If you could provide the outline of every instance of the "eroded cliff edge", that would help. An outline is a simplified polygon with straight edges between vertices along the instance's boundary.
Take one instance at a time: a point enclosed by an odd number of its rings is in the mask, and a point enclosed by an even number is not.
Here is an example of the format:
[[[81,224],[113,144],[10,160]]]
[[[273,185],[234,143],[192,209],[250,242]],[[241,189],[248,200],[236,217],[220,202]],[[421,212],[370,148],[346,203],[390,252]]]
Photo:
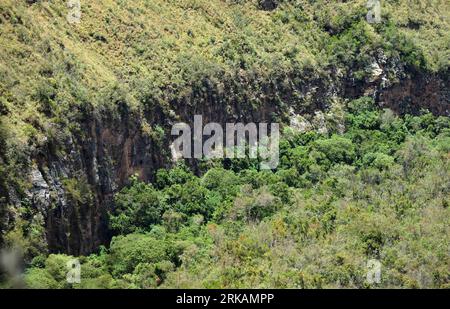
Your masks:
[[[194,114],[202,114],[205,122],[268,121],[289,124],[298,114],[310,120],[321,114],[332,113],[334,104],[345,106],[347,100],[364,96],[373,97],[380,108],[389,108],[400,114],[416,113],[425,108],[438,115],[449,116],[449,64],[434,67],[427,62],[433,53],[415,45],[427,40],[430,33],[440,38],[447,25],[440,19],[433,20],[424,12],[404,14],[396,7],[386,9],[385,23],[370,26],[365,20],[365,3],[310,4],[306,1],[300,6],[263,0],[257,5],[206,1],[194,7],[186,3],[169,5],[157,0],[152,7],[136,4],[140,10],[115,2],[110,7],[100,2],[84,9],[84,23],[76,26],[66,24],[64,5],[43,1],[12,2],[1,3],[2,42],[0,122],[0,226],[3,236],[24,222],[36,229],[43,250],[77,255],[90,253],[110,240],[106,212],[113,207],[113,195],[136,173],[145,181],[151,181],[156,170],[173,164],[169,148],[171,124],[180,121],[191,122]],[[416,33],[423,41],[418,43],[398,33]],[[445,12],[445,8],[432,7],[430,11]]]
[[[113,198],[114,193],[126,184],[131,175],[138,174],[142,180],[151,181],[157,169],[167,167],[172,164],[169,146],[172,138],[167,134],[161,140],[142,131],[141,118],[122,105],[118,118],[114,118],[106,113],[99,113],[93,109],[80,111],[83,115],[80,121],[80,133],[69,136],[59,144],[48,143],[45,147],[38,149],[30,160],[33,164],[25,172],[32,186],[24,193],[25,198],[19,199],[19,193],[9,186],[6,202],[11,205],[19,205],[25,202],[30,203],[35,212],[32,216],[42,215],[44,221],[46,241],[51,252],[64,252],[75,255],[91,253],[101,245],[107,244],[111,237],[107,222],[107,210],[114,207]],[[212,121],[221,123],[243,121],[243,122],[274,121],[274,117],[279,116],[284,123],[288,123],[292,109],[301,116],[314,115],[317,111],[326,112],[332,103],[337,97],[350,99],[365,95],[375,96],[381,108],[389,108],[399,113],[416,113],[423,109],[428,109],[438,115],[449,115],[449,80],[444,76],[415,73],[409,78],[402,79],[388,88],[384,88],[382,73],[377,75],[374,80],[356,88],[341,82],[341,87],[337,89],[334,82],[321,79],[301,86],[302,90],[312,103],[308,109],[303,109],[303,104],[296,108],[295,104],[274,108],[277,104],[268,99],[265,106],[252,109],[241,109],[238,101],[231,111],[223,102],[226,98],[226,89],[222,98],[217,92],[217,85],[212,85],[202,93],[189,99],[195,107],[190,110],[184,108],[187,102],[180,102],[178,109],[172,115],[165,115],[161,110],[147,116],[148,121],[160,125],[166,132],[170,132],[170,125],[178,120],[188,122],[192,121],[193,115],[200,114],[204,116],[204,122]],[[268,97],[282,94],[289,98],[290,94],[284,89],[268,93]]]

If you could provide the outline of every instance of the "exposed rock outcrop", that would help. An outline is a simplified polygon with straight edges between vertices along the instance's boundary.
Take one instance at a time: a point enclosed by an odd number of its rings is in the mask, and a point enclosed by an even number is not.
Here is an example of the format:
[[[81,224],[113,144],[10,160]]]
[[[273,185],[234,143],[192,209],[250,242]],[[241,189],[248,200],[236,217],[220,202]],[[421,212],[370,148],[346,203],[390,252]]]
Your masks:
[[[264,10],[270,11],[276,9],[278,7],[279,1],[273,0],[259,0],[259,7]]]
[[[351,85],[346,78],[305,76],[302,82],[290,88],[282,85],[268,84],[264,90],[266,98],[264,105],[254,107],[244,102],[229,102],[226,93],[230,85],[216,85],[205,82],[205,90],[179,101],[170,103],[174,110],[167,114],[159,111],[145,115],[146,122],[167,128],[164,141],[157,141],[142,130],[142,118],[137,117],[125,108],[117,119],[107,114],[97,114],[94,110],[82,111],[84,118],[80,120],[81,134],[74,134],[58,145],[49,142],[32,160],[36,163],[28,173],[32,186],[28,193],[29,199],[35,209],[45,218],[47,244],[51,252],[64,252],[75,255],[91,253],[102,244],[107,244],[111,236],[108,227],[107,210],[114,207],[113,196],[128,180],[131,175],[136,174],[145,181],[151,181],[156,170],[172,164],[169,130],[171,123],[178,121],[192,122],[194,114],[202,114],[204,121],[224,123],[234,121],[272,121],[273,115],[279,115],[285,123],[289,123],[301,131],[313,128],[326,133],[325,116],[335,97],[352,99],[365,94],[373,95],[381,106],[390,108],[398,112],[416,112],[425,106],[437,114],[449,115],[449,80],[443,76],[401,72],[400,82],[390,85],[383,80],[394,67],[378,59],[368,70],[372,72],[365,84]],[[14,204],[14,192],[10,193],[9,203]],[[310,114],[309,122],[302,116]]]

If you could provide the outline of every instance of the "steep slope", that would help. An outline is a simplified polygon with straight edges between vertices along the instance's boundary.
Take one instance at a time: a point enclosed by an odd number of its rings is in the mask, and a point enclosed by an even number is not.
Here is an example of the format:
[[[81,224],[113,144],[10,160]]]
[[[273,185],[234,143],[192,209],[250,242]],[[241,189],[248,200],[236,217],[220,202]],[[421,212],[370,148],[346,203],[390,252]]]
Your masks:
[[[12,242],[12,236],[35,243],[38,250],[76,254],[90,253],[110,239],[105,210],[113,207],[112,196],[136,172],[142,180],[151,180],[157,168],[171,166],[168,133],[173,122],[180,120],[191,121],[194,114],[204,114],[205,121],[274,120],[288,123],[292,111],[297,114],[313,114],[318,110],[326,110],[335,103],[363,95],[374,96],[379,105],[388,106],[399,112],[416,112],[426,107],[436,114],[449,115],[449,22],[450,4],[446,1],[383,1],[383,23],[367,24],[365,1],[276,1],[276,7],[251,1],[192,0],[120,1],[108,0],[81,2],[82,14],[80,24],[69,24],[66,18],[69,11],[64,1],[22,1],[2,0],[0,4],[0,195],[2,242]],[[33,229],[40,232],[30,237]]]

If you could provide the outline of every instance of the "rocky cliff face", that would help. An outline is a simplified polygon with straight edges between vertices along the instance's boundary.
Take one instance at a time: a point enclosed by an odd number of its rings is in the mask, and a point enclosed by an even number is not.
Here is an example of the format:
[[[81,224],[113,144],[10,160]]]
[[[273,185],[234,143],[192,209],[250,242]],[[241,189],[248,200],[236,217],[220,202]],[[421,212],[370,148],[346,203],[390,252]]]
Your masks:
[[[106,243],[110,237],[107,226],[107,209],[113,207],[112,198],[115,191],[122,186],[132,174],[138,173],[142,179],[151,179],[152,174],[155,169],[164,165],[164,156],[152,140],[140,132],[138,123],[126,118],[132,116],[125,114],[123,118],[113,121],[107,117],[90,116],[82,120],[81,126],[83,134],[79,136],[71,136],[61,145],[48,145],[47,149],[42,149],[30,174],[30,180],[33,186],[29,193],[30,202],[44,215],[46,226],[46,235],[49,249],[54,252],[65,252],[76,255],[90,253],[100,245]]]
[[[426,74],[415,72],[410,78],[404,79],[390,88],[380,92],[378,98],[380,106],[390,108],[398,113],[403,114],[407,113],[416,114],[421,110],[428,110],[434,114],[448,116],[450,115],[450,89],[449,72],[438,74]]]
[[[422,108],[429,108],[434,114],[449,115],[450,98],[448,74],[440,76],[409,71],[382,58],[374,60],[368,77],[365,82],[354,83],[351,77],[339,78],[339,73],[326,77],[304,76],[302,81],[294,86],[281,83],[268,83],[261,89],[266,98],[263,106],[253,107],[250,103],[229,101],[226,91],[233,91],[232,84],[215,85],[205,81],[203,91],[191,94],[182,100],[170,103],[174,110],[168,115],[159,110],[147,111],[144,117],[139,117],[125,106],[120,107],[119,118],[96,111],[92,107],[81,111],[79,134],[73,134],[57,144],[49,143],[32,158],[33,166],[27,173],[31,186],[26,194],[36,213],[42,215],[45,222],[46,240],[50,251],[79,255],[91,253],[101,245],[108,243],[111,236],[108,227],[107,210],[114,207],[113,196],[128,180],[131,175],[136,174],[145,181],[151,181],[156,170],[171,164],[169,147],[171,139],[169,135],[171,124],[177,121],[191,122],[195,114],[202,114],[205,122],[216,122],[223,123],[237,121],[249,122],[268,121],[282,121],[288,124],[290,112],[296,114],[313,114],[327,109],[331,101],[338,97],[350,99],[364,95],[373,96],[382,107],[388,107],[400,113],[417,112]],[[142,130],[143,120],[165,128],[165,138],[159,140]],[[16,192],[10,191],[8,197],[10,204],[19,204]],[[392,73],[399,78],[397,82],[390,82]],[[248,83],[251,90],[251,81],[242,79],[241,83]],[[279,101],[286,102],[280,106]]]

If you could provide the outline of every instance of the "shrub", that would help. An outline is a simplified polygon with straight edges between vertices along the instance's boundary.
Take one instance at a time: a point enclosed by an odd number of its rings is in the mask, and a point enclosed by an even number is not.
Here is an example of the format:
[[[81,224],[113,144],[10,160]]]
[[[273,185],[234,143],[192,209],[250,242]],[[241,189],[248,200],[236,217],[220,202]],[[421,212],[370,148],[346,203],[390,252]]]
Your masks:
[[[115,197],[115,210],[110,216],[110,226],[113,230],[122,234],[130,233],[139,230],[144,230],[149,228],[154,224],[160,223],[163,209],[163,205],[160,201],[161,197],[157,190],[150,184],[143,183],[134,178],[130,187],[125,188],[118,193]]]
[[[170,246],[164,239],[160,239],[144,234],[128,234],[130,235],[114,237],[111,243],[109,253],[107,260],[108,264],[112,271],[113,276],[119,277],[127,273],[132,273],[140,263],[147,263],[154,264],[169,259],[168,251]]]

